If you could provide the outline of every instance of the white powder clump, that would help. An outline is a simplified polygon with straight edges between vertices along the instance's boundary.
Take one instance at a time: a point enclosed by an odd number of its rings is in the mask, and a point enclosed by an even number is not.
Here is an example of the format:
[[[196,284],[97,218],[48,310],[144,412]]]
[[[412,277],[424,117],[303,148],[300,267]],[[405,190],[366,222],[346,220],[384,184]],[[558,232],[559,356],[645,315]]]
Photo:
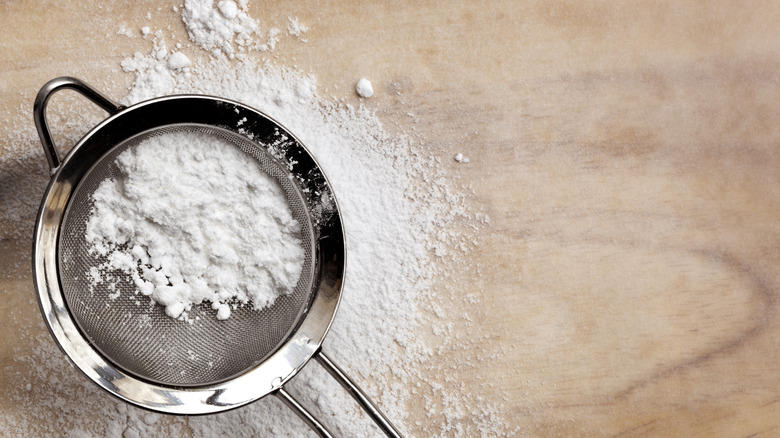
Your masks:
[[[258,47],[260,51],[268,51],[273,52],[276,48],[276,46],[280,40],[280,36],[281,30],[277,28],[271,28],[268,32],[266,43],[263,44]]]
[[[342,301],[324,347],[338,361],[352,370],[360,370],[375,385],[364,387],[390,418],[403,429],[409,417],[405,407],[408,400],[425,394],[426,400],[448,400],[445,406],[426,402],[427,431],[450,431],[455,436],[509,436],[500,408],[485,401],[475,401],[456,386],[443,385],[436,379],[443,374],[427,375],[431,367],[442,370],[437,346],[432,351],[418,334],[421,322],[420,307],[425,300],[437,265],[430,260],[434,251],[454,257],[463,231],[452,229],[460,210],[460,197],[441,181],[434,157],[425,158],[411,138],[387,133],[371,110],[327,100],[318,95],[316,77],[276,66],[256,63],[249,59],[237,63],[212,56],[205,65],[194,64],[189,78],[179,81],[166,93],[203,93],[235,99],[263,111],[294,133],[315,157],[332,186],[344,221],[348,261]],[[307,427],[288,411],[276,411],[277,402],[262,400],[243,409],[214,416],[189,418],[188,425],[195,437],[214,436],[229,430],[240,436],[306,436]],[[325,418],[338,418],[350,411],[349,419],[330,424],[338,436],[379,436],[374,426],[353,413],[354,402],[327,375],[311,379],[316,366],[307,366],[289,384],[307,406],[316,406]],[[152,97],[143,92],[145,72],[138,72],[134,86],[123,102],[131,103]],[[414,389],[413,382],[422,382],[427,389]],[[455,346],[459,342],[448,335],[445,340]],[[448,433],[424,433],[419,436],[440,436]]]
[[[230,20],[235,19],[238,15],[238,7],[234,1],[228,0],[224,0],[217,4],[218,8],[224,17]]]
[[[374,91],[371,82],[365,78],[361,78],[358,82],[356,86],[356,91],[358,95],[364,98],[368,98],[373,96]]]
[[[246,2],[235,3],[229,0],[220,1],[215,9],[213,0],[185,0],[182,18],[186,26],[190,39],[199,46],[206,50],[213,51],[222,51],[231,58],[235,55],[234,42],[240,46],[249,46],[253,40],[252,36],[258,30],[258,22],[246,14]]]
[[[155,37],[152,53],[147,55],[137,51],[132,57],[128,57],[121,61],[121,66],[124,72],[135,72],[138,76],[132,91],[122,103],[137,102],[142,95],[146,99],[153,97],[158,97],[170,92],[176,85],[177,81],[176,74],[183,72],[186,79],[189,69],[183,70],[192,65],[192,61],[183,52],[176,52],[170,53],[164,40]],[[180,48],[181,44],[176,45]]]
[[[130,38],[134,37],[133,36],[133,32],[126,26],[122,24],[116,32],[116,34],[122,36]]]
[[[94,207],[87,224],[86,238],[92,252],[108,260],[100,267],[104,273],[119,270],[131,277],[139,293],[162,305],[170,318],[182,317],[194,305],[210,301],[220,320],[230,317],[230,303],[252,303],[255,309],[261,309],[274,303],[278,296],[290,293],[298,281],[304,258],[300,237],[301,226],[293,217],[284,192],[278,182],[262,171],[256,162],[231,143],[208,134],[188,132],[176,132],[149,138],[121,153],[115,161],[122,175],[102,182],[93,195]],[[112,281],[105,276],[100,281]]]
[[[461,153],[459,153],[454,157],[455,161],[456,161],[460,163],[468,163],[469,161],[470,160]]]
[[[183,68],[191,65],[191,61],[187,56],[180,52],[176,52],[171,54],[167,61],[167,65],[169,69],[174,70]]]
[[[304,33],[306,33],[309,29],[307,25],[300,23],[297,17],[288,17],[288,26],[287,24],[288,35],[293,36],[300,37]]]

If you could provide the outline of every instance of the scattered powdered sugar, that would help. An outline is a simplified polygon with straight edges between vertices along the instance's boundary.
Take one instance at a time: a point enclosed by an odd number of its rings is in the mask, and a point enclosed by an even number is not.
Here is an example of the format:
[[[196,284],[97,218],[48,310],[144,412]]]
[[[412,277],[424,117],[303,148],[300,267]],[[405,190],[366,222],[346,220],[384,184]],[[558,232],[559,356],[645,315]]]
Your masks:
[[[445,294],[441,300],[461,301],[461,296],[447,296],[434,281],[448,269],[457,269],[450,260],[472,248],[474,237],[456,224],[459,219],[467,221],[466,229],[477,229],[482,218],[463,209],[463,197],[443,179],[439,157],[432,155],[415,137],[389,133],[370,109],[320,97],[315,77],[272,64],[260,64],[252,57],[230,56],[241,50],[273,50],[283,33],[272,27],[264,43],[251,45],[259,24],[247,15],[246,2],[237,1],[235,17],[228,2],[186,1],[181,13],[191,41],[214,55],[203,61],[193,56],[190,66],[181,66],[158,30],[150,32],[154,46],[149,53],[138,53],[122,62],[122,69],[135,75],[135,81],[122,102],[128,104],[170,93],[207,93],[241,101],[274,117],[306,145],[329,179],[341,209],[345,227],[348,263],[341,304],[323,348],[359,383],[403,433],[415,430],[422,436],[506,436],[515,432],[505,419],[503,406],[490,401],[501,398],[470,393],[448,373],[469,359],[453,365],[440,356],[442,351],[458,351],[457,328],[463,325],[441,308],[431,309],[445,320],[424,319],[420,310],[431,305],[435,293]],[[14,324],[16,336],[32,347],[18,347],[9,373],[20,383],[9,394],[18,407],[0,418],[0,431],[7,435],[47,436],[65,433],[74,436],[113,437],[160,436],[311,436],[306,425],[274,397],[266,397],[245,407],[216,415],[193,417],[155,415],[115,400],[74,370],[54,344],[38,316],[36,325]],[[378,430],[334,380],[315,364],[306,367],[285,387],[339,436],[381,436]],[[34,129],[24,126],[14,144],[25,145],[3,154],[3,173],[14,176],[15,160],[23,161],[31,176],[10,188],[34,200],[8,200],[17,211],[4,213],[3,219],[23,231],[0,231],[13,236],[31,234],[32,220],[47,179],[47,170],[38,150],[27,152],[30,143],[38,147]],[[84,133],[96,123],[75,110],[72,120],[53,111],[49,124]],[[287,35],[297,36],[289,23]],[[467,340],[474,349],[479,340]],[[30,118],[27,106],[22,117]],[[477,299],[469,293],[469,304]]]
[[[297,17],[288,17],[288,26],[287,24],[288,35],[293,36],[300,37],[304,33],[306,33],[309,29],[307,25],[300,23]]]
[[[124,104],[130,101],[136,102],[142,98],[157,97],[165,94],[166,90],[171,90],[176,84],[176,76],[177,70],[184,70],[185,76],[187,67],[182,56],[189,62],[189,58],[181,52],[170,53],[164,40],[156,37],[151,54],[144,54],[140,52],[134,53],[133,57],[127,57],[120,64],[124,72],[143,72],[134,83],[133,91],[123,99]]]
[[[468,158],[461,153],[459,153],[455,155],[454,160],[460,163],[467,163],[469,162],[469,158]]]
[[[91,280],[93,286],[109,281],[111,272],[120,271],[132,277],[138,291],[164,306],[167,316],[185,318],[193,304],[211,302],[219,320],[230,317],[230,303],[250,303],[258,310],[272,305],[278,296],[292,292],[298,280],[304,258],[300,237],[300,225],[293,217],[285,194],[279,183],[261,169],[258,163],[228,141],[207,133],[181,131],[150,137],[122,152],[115,161],[121,174],[115,178],[103,180],[92,196],[94,203],[86,228],[86,238],[91,252],[106,259]]]
[[[273,52],[276,48],[276,46],[280,40],[281,29],[275,28],[271,28],[268,32],[267,36],[266,43],[262,44],[263,45],[258,45],[258,49],[264,51],[268,51]]]
[[[373,96],[374,91],[371,82],[365,78],[361,78],[356,85],[356,91],[358,95],[364,98],[368,98]]]
[[[126,25],[121,25],[116,32],[116,34],[122,36],[126,37],[131,38],[134,36],[133,31],[125,26]]]

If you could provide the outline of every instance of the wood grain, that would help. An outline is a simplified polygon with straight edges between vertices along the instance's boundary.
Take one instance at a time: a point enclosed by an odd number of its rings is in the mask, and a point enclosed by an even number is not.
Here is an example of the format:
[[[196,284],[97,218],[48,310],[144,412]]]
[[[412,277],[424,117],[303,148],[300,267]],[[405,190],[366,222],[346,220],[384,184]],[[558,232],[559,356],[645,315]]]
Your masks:
[[[427,149],[442,158],[453,182],[473,190],[472,202],[492,219],[471,255],[473,265],[441,281],[456,286],[455,295],[439,297],[457,327],[440,363],[432,371],[463,382],[464,394],[478,395],[506,409],[509,426],[522,436],[780,436],[780,331],[777,293],[780,282],[780,123],[780,7],[771,2],[494,1],[483,4],[460,2],[270,2],[252,5],[253,15],[277,22],[294,15],[312,27],[306,44],[284,46],[275,60],[312,71],[328,91],[348,90],[357,76],[372,77],[377,93],[369,102],[389,129],[410,129],[409,112],[415,113],[414,130],[427,139]],[[120,24],[144,23],[143,14],[158,7],[151,2],[134,4],[63,1],[40,4],[7,2],[0,4],[0,91],[7,131],[20,129],[12,117],[49,77],[73,73],[104,86],[112,95],[121,95],[130,80],[116,65],[122,56],[147,47],[140,39],[124,40],[113,34]],[[29,240],[24,236],[4,236],[2,244],[2,320],[38,318],[28,274],[16,262],[28,260]],[[0,338],[0,366],[13,370],[13,337]],[[173,12],[154,14],[154,25],[184,31]],[[439,429],[426,415],[418,415],[417,435],[434,437]],[[460,292],[478,293],[477,305],[456,298]],[[470,157],[467,165],[448,160],[458,152]],[[0,387],[11,388],[14,376],[0,376]],[[466,414],[464,422],[476,427],[478,415]],[[459,318],[465,311],[473,320],[470,324]],[[0,410],[14,409],[0,401]]]

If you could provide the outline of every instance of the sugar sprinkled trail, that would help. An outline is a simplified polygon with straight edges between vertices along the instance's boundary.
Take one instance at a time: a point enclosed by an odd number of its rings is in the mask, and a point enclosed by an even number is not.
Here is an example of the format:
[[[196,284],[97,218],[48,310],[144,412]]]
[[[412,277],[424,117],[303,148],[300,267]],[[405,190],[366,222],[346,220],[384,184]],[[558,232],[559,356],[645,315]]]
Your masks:
[[[422,318],[421,309],[437,275],[448,266],[436,257],[469,245],[455,221],[473,217],[456,191],[443,180],[435,158],[427,155],[413,137],[387,133],[373,111],[320,97],[315,77],[272,64],[260,64],[245,54],[251,50],[270,50],[277,44],[281,32],[271,29],[267,42],[257,42],[256,22],[245,14],[246,2],[205,9],[204,2],[186,1],[183,14],[192,42],[213,54],[204,62],[168,49],[160,33],[154,33],[154,47],[149,54],[138,53],[122,62],[124,70],[135,75],[135,83],[121,102],[128,104],[171,93],[207,93],[240,101],[268,113],[305,143],[329,178],[341,208],[347,235],[348,261],[343,301],[324,346],[404,431],[411,430],[407,404],[428,407],[429,424],[421,428],[437,435],[470,436],[506,436],[514,432],[506,428],[501,408],[438,383],[435,376],[425,376],[426,364],[438,361],[437,354],[418,335]],[[0,420],[0,432],[46,435],[67,431],[66,436],[105,437],[136,436],[305,436],[311,433],[298,418],[271,396],[243,408],[217,415],[190,418],[162,416],[134,408],[109,397],[71,368],[41,326],[24,329],[29,343],[35,345],[31,353],[20,355],[17,360],[29,365],[27,374],[19,374],[20,386],[11,396],[20,409]],[[318,366],[307,366],[289,385],[289,390],[315,411],[338,436],[380,436],[377,428],[363,415],[351,399]],[[19,201],[2,219],[26,231],[37,204]],[[40,156],[13,150],[4,157],[3,172],[14,159],[33,164]],[[242,22],[240,32],[205,32],[210,23]],[[34,179],[42,191],[46,181],[44,166],[29,165],[41,175]],[[294,19],[288,35],[297,37],[308,28]],[[26,129],[19,136],[19,142],[35,142],[34,130]],[[79,118],[70,126],[83,133],[92,126]],[[433,331],[447,336],[447,324]],[[414,402],[424,393],[433,400]],[[417,392],[420,384],[431,389]]]

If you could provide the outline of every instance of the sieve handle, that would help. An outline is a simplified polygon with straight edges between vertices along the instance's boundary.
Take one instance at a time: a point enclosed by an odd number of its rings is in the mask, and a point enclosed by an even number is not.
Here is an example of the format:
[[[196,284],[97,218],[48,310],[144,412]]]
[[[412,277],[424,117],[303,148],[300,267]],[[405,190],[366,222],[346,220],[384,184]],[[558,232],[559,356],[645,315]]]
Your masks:
[[[118,113],[124,107],[116,103],[95,89],[79,79],[65,76],[56,78],[46,83],[39,92],[35,100],[33,111],[35,124],[49,165],[52,173],[54,173],[60,165],[61,161],[52,138],[46,119],[46,109],[49,99],[54,93],[63,89],[70,89],[75,90],[112,115]]]
[[[322,438],[333,438],[332,433],[323,425],[303,406],[281,387],[280,386],[275,394],[292,410],[316,433]]]
[[[340,367],[338,367],[321,349],[315,357],[322,367],[326,369],[331,376],[358,402],[377,425],[388,437],[397,438],[403,437],[398,430],[367,396],[346,374]]]
[[[359,403],[376,424],[388,437],[395,438],[402,438],[402,435],[380,410],[375,406],[364,392],[320,349],[315,356],[317,360],[324,369],[349,392],[350,395]],[[274,393],[307,424],[316,433],[322,438],[333,438],[333,436],[320,421],[280,386]]]

